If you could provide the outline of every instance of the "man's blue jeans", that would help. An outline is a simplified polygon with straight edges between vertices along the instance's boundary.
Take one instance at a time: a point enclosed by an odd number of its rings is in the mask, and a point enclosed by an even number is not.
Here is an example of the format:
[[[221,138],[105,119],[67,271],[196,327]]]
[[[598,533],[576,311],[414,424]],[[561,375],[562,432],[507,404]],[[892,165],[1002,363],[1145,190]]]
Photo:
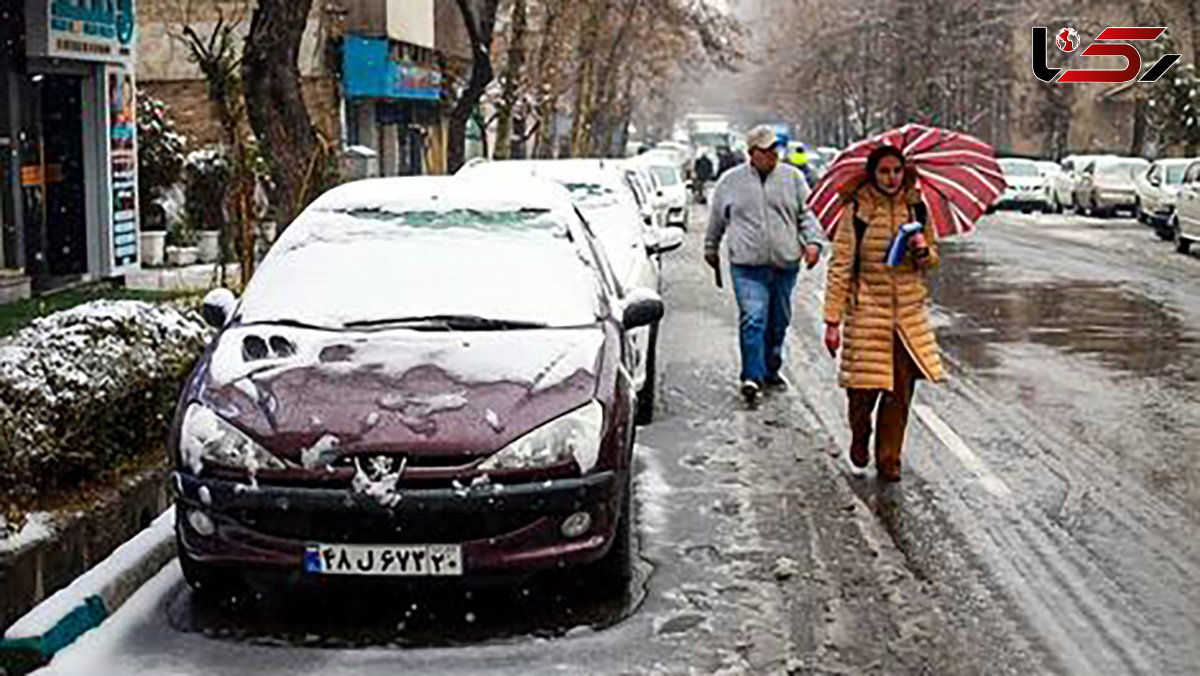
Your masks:
[[[793,293],[799,270],[798,265],[788,267],[733,265],[732,272],[735,294],[740,316],[740,346],[742,362],[741,379],[761,384],[778,378],[783,362],[783,345],[791,318]]]

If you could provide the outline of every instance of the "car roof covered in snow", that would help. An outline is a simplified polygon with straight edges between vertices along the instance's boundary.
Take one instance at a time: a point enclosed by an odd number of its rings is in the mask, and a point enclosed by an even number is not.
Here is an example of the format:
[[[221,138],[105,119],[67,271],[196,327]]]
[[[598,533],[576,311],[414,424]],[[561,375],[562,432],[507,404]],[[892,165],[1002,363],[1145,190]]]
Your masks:
[[[513,177],[509,180],[472,180],[469,173],[458,176],[424,176],[366,179],[345,184],[329,191],[317,199],[308,209],[316,211],[336,211],[375,210],[393,213],[464,210],[504,211],[541,210],[556,212],[571,212],[573,208],[569,193],[554,182],[530,177]]]

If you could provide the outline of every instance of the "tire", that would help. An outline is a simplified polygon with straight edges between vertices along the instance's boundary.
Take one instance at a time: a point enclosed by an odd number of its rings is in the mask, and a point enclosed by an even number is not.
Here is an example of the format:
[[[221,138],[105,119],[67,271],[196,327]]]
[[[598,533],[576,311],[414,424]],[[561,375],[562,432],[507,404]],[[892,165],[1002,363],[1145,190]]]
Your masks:
[[[592,563],[587,565],[583,572],[590,585],[606,593],[619,593],[624,591],[633,576],[634,536],[635,537],[633,503],[632,463],[630,463],[619,504],[620,510],[612,544],[604,556]]]
[[[1105,213],[1101,211],[1094,198],[1090,201],[1089,212],[1089,216],[1096,218],[1105,218]]]
[[[1140,199],[1135,202],[1133,209],[1133,214],[1136,220],[1140,223],[1147,224],[1146,216],[1142,207]]]
[[[1183,235],[1177,221],[1174,230],[1174,238],[1175,248],[1178,253],[1185,254],[1189,254],[1192,242],[1191,240]]]
[[[635,421],[636,425],[647,425],[653,422],[656,397],[656,360],[658,329],[658,324],[654,323],[650,330],[647,353],[645,357],[645,381],[636,398]]]

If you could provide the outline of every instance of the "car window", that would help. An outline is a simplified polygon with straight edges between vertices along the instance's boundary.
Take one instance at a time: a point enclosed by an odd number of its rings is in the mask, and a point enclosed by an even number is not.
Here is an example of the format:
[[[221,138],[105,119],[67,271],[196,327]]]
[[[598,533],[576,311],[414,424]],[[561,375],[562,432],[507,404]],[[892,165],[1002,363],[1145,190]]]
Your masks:
[[[1165,172],[1165,183],[1175,185],[1182,184],[1186,169],[1186,165],[1176,164],[1168,167]]]
[[[605,315],[605,295],[595,271],[590,269],[584,245],[576,241],[582,230],[572,231],[566,215],[544,212],[456,210],[381,213],[376,210],[347,208],[334,210],[309,209],[283,233],[248,285],[241,304],[240,317],[243,323],[288,322],[336,330],[352,324],[375,323],[433,316],[468,315],[489,319],[561,327],[586,325]]]
[[[1198,162],[1190,165],[1187,170],[1184,182],[1189,184],[1196,183],[1199,178],[1200,180],[1200,162]]]
[[[618,299],[624,296],[624,290],[601,246],[588,220],[581,212],[577,211],[577,216],[583,225],[587,247],[599,272],[598,276],[604,290],[611,299]]]
[[[1036,177],[1040,175],[1037,168],[1036,164],[1030,161],[1008,160],[1001,160],[1000,163],[1002,169],[1006,175],[1016,177]]]
[[[676,170],[670,167],[660,166],[653,166],[651,170],[661,185],[667,187],[678,185],[680,182],[678,174]]]

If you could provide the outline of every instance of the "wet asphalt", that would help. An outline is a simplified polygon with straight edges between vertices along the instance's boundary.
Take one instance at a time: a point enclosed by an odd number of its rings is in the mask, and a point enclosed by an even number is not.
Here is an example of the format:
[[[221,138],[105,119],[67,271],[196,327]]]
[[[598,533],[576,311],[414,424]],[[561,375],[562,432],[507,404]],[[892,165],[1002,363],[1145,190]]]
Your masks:
[[[624,594],[598,594],[562,572],[506,588],[304,593],[278,590],[235,603],[211,603],[194,597],[172,563],[102,627],[56,659],[47,673],[297,674],[384,673],[497,674],[1186,674],[1200,666],[1200,389],[1200,258],[1183,256],[1132,220],[1002,213],[987,217],[973,237],[943,244],[943,267],[934,277],[934,318],[951,376],[943,385],[920,384],[899,486],[847,476],[839,452],[849,440],[835,366],[819,343],[823,267],[801,276],[789,353],[790,392],[770,396],[754,411],[736,398],[736,312],[728,289],[718,291],[700,262],[700,232],[665,261],[667,315],[660,339],[660,409],[655,423],[639,432],[637,493],[640,551],[637,577]]]

